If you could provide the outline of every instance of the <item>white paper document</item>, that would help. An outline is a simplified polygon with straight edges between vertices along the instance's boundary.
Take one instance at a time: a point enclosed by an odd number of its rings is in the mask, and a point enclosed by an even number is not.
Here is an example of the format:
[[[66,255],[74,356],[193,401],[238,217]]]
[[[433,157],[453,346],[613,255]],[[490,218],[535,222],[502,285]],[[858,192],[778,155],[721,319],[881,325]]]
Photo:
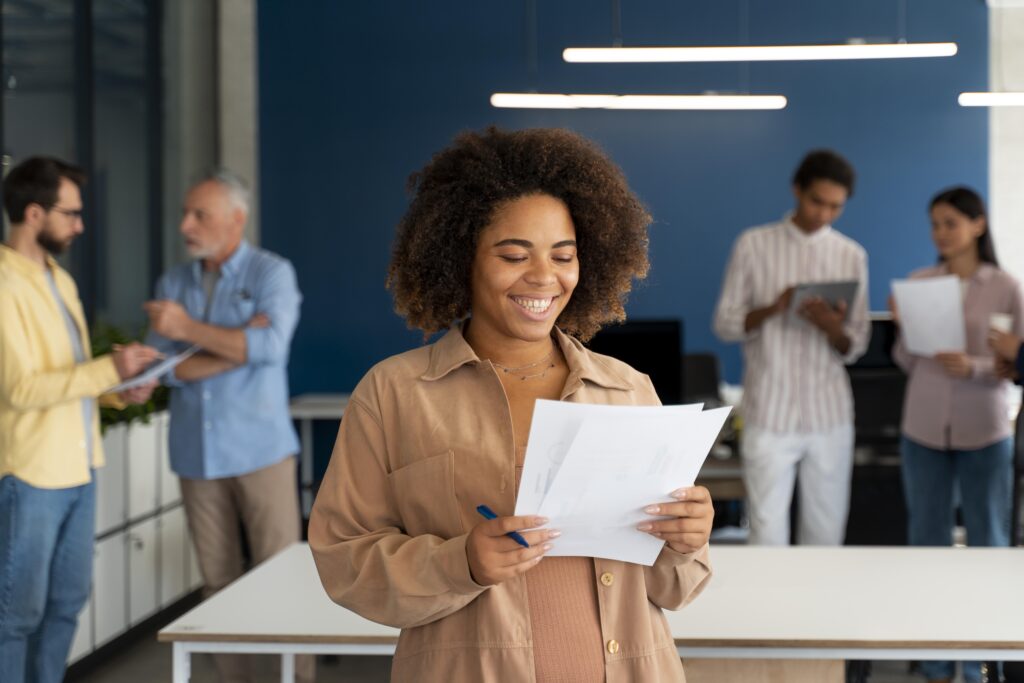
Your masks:
[[[160,377],[200,350],[197,345],[192,345],[183,352],[167,358],[151,366],[141,373],[125,381],[111,389],[105,393],[117,393],[140,386]]]
[[[913,354],[930,357],[940,352],[961,352],[966,349],[965,328],[962,293],[958,277],[952,275],[940,277],[892,281],[892,288],[900,323],[901,334],[908,351]]]
[[[549,527],[563,532],[546,555],[599,557],[652,565],[665,542],[635,528],[650,517],[642,508],[653,503],[672,501],[669,494],[678,488],[692,485],[731,408],[727,407],[702,412],[700,406],[639,407],[572,404],[553,401],[538,401],[535,408],[515,515],[539,514],[550,518]]]

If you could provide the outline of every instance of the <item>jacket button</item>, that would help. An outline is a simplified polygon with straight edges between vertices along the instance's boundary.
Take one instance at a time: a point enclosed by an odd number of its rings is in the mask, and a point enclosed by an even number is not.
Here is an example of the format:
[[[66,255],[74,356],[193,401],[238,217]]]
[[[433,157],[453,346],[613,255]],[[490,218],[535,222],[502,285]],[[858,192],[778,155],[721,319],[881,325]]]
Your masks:
[[[613,655],[618,653],[619,649],[619,644],[616,640],[612,639],[607,642],[606,648],[608,653]]]
[[[600,581],[604,586],[609,587],[613,585],[614,581],[614,576],[611,572],[606,572],[600,575]]]

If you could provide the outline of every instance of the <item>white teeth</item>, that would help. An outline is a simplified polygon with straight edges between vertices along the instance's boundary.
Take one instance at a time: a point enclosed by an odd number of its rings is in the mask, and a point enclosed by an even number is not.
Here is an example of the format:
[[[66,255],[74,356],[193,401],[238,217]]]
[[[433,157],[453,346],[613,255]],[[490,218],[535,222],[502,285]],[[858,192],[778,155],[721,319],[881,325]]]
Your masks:
[[[552,298],[540,299],[517,297],[512,297],[513,301],[524,308],[533,313],[543,313],[549,308],[553,300]]]

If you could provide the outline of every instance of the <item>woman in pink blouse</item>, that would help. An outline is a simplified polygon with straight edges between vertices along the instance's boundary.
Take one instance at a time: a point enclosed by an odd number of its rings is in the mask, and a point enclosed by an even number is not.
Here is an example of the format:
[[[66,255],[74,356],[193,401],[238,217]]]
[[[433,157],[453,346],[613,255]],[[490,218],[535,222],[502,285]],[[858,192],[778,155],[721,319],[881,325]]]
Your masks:
[[[988,227],[984,202],[974,190],[958,186],[938,194],[930,203],[932,238],[939,253],[939,264],[913,272],[911,279],[955,274],[960,278],[965,320],[966,352],[939,353],[933,357],[911,356],[900,339],[894,349],[894,358],[908,375],[902,422],[902,475],[908,510],[909,544],[919,546],[951,546],[955,507],[954,489],[958,487],[960,505],[970,546],[1008,546],[1012,480],[1012,442],[1006,395],[1008,383],[997,374],[993,355],[987,340],[993,314],[1010,315],[1015,334],[1022,335],[1022,298],[1019,283],[999,267]],[[922,662],[921,670],[930,681],[950,681],[954,673],[954,662]],[[979,662],[964,662],[964,680],[970,683],[983,680]]]

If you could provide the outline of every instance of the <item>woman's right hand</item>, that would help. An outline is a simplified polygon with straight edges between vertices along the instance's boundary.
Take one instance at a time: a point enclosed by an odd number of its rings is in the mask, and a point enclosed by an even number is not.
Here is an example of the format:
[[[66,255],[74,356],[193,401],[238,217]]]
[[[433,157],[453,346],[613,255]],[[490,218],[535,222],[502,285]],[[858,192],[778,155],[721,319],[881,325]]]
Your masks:
[[[537,564],[552,546],[549,541],[560,535],[559,531],[535,528],[547,523],[547,518],[531,516],[511,516],[482,521],[470,531],[467,541],[467,553],[471,575],[478,585],[488,586],[501,583],[527,571]],[[530,546],[526,549],[506,534],[517,530]],[[520,531],[523,529],[536,529],[532,531]]]

